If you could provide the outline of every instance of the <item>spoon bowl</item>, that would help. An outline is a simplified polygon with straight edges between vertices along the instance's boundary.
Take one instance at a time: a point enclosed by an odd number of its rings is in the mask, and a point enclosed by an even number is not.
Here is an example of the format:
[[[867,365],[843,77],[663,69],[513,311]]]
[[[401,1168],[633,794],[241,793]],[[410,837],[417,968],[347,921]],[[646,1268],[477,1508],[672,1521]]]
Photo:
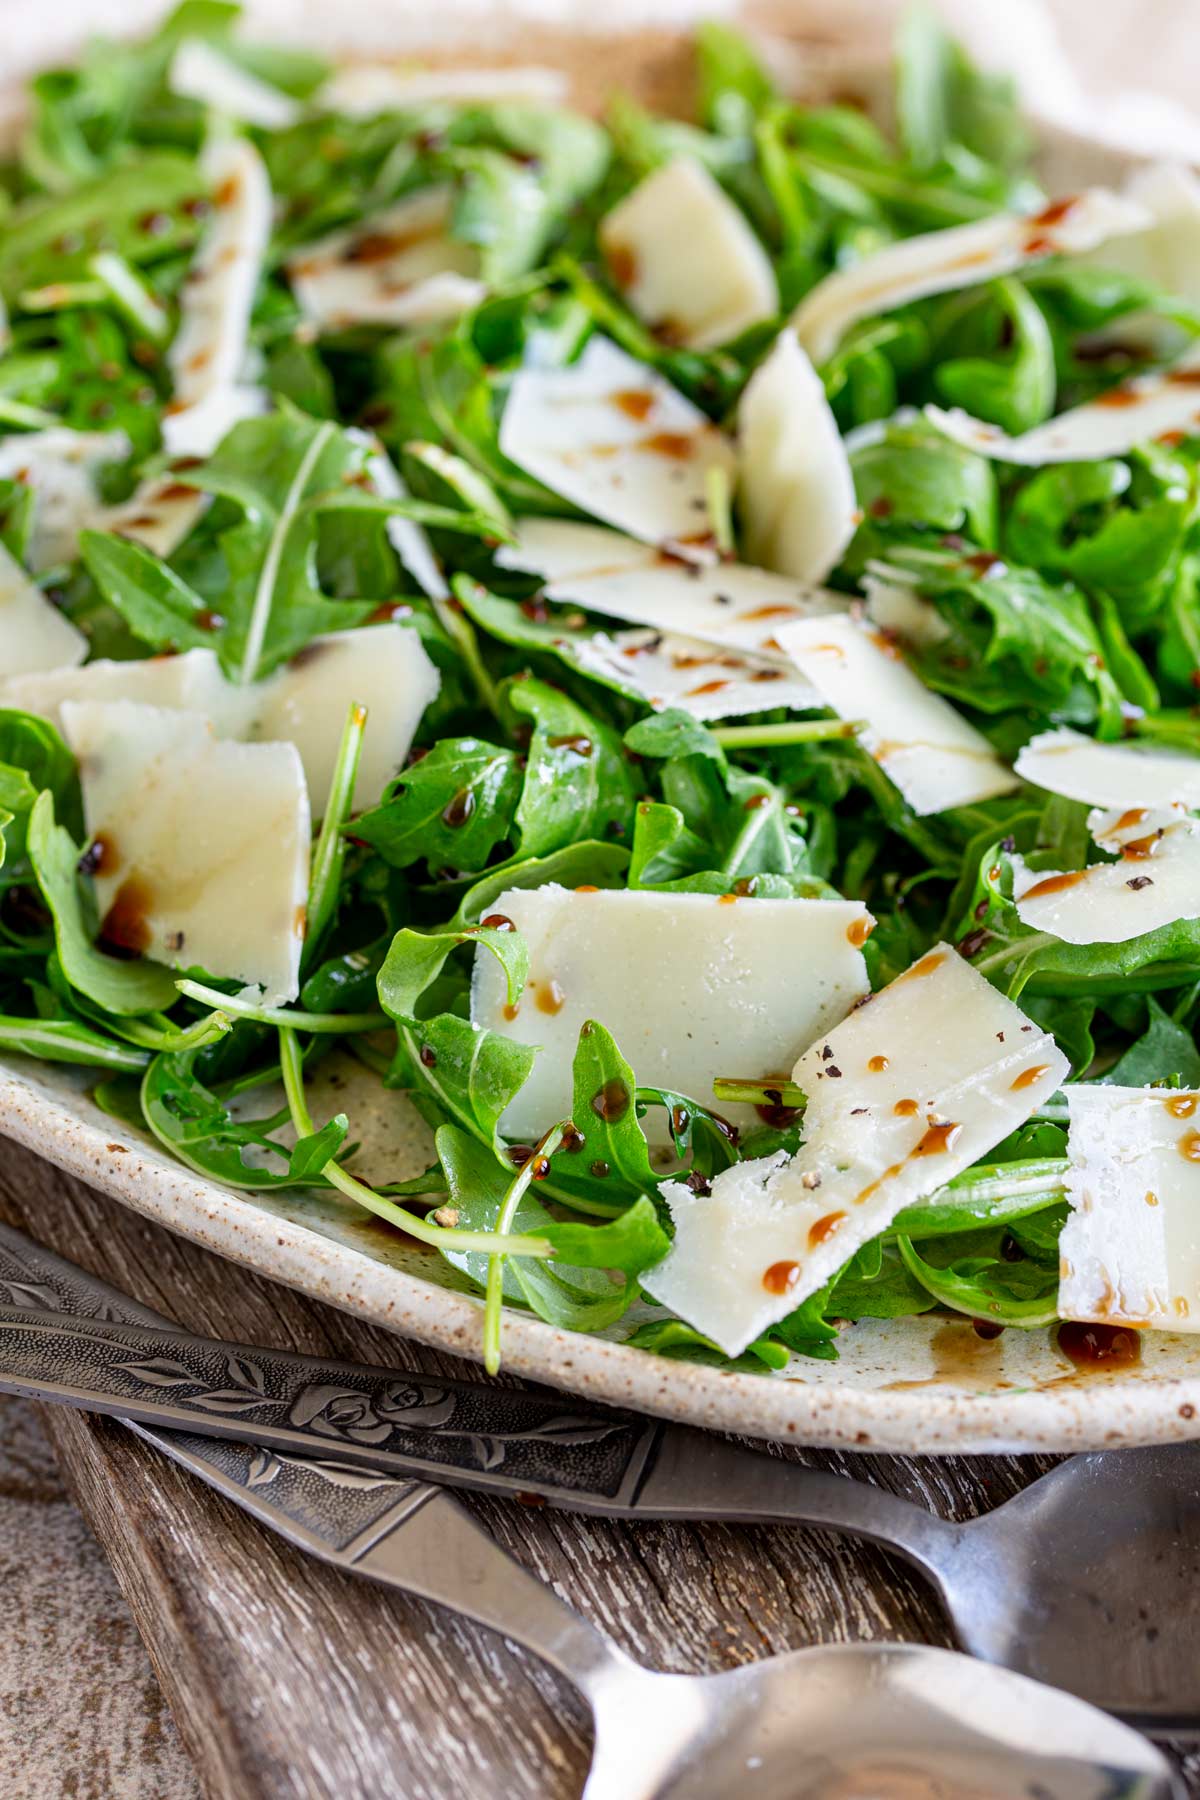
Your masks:
[[[595,1757],[583,1800],[704,1800],[743,1794],[752,1800],[1015,1800],[1167,1800],[1178,1791],[1161,1756],[1136,1733],[1085,1705],[1023,1678],[950,1652],[921,1645],[864,1644],[808,1649],[708,1677],[664,1676],[634,1668],[593,1694],[597,1731]]]

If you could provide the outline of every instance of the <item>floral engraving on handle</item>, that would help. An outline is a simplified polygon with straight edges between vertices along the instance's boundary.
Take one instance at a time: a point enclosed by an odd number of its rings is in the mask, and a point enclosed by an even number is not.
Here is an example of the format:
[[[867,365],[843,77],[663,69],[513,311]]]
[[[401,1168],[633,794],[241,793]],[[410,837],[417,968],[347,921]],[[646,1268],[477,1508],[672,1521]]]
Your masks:
[[[542,1442],[565,1448],[595,1444],[626,1428],[622,1421],[599,1420],[569,1413],[555,1415],[527,1428],[483,1433],[476,1428],[454,1424],[461,1396],[454,1391],[396,1380],[367,1391],[334,1382],[310,1384],[291,1397],[277,1399],[268,1394],[266,1372],[248,1358],[230,1352],[225,1363],[229,1387],[207,1388],[183,1362],[161,1357],[118,1365],[123,1372],[155,1389],[194,1390],[174,1397],[212,1414],[234,1415],[257,1412],[265,1419],[282,1418],[287,1424],[331,1441],[383,1449],[397,1430],[428,1432],[462,1438],[472,1466],[484,1473],[502,1468],[512,1445]]]
[[[317,1475],[328,1485],[346,1490],[363,1491],[395,1490],[398,1494],[412,1492],[413,1481],[384,1475],[375,1475],[347,1465],[310,1458],[298,1458],[262,1449],[255,1454],[245,1484],[249,1488],[255,1489],[269,1486],[276,1481],[290,1468]]]
[[[317,1385],[300,1392],[288,1415],[290,1423],[319,1432],[323,1436],[377,1446],[386,1443],[394,1426],[450,1432],[458,1401],[453,1392],[423,1396],[419,1389],[391,1382],[374,1397],[333,1385]],[[564,1446],[581,1446],[605,1439],[622,1426],[562,1414],[527,1430],[489,1434],[463,1431],[478,1468],[486,1473],[503,1465],[509,1444],[548,1441]]]
[[[56,1311],[59,1304],[59,1296],[49,1286],[3,1278],[0,1282],[0,1298],[15,1307],[22,1309]]]

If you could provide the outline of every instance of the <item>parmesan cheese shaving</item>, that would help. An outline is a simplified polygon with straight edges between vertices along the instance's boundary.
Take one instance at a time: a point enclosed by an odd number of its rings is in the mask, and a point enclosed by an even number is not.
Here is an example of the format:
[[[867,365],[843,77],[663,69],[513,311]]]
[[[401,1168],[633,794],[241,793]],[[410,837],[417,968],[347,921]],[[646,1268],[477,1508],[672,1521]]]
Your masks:
[[[1190,1090],[1156,1090],[1097,1084],[1072,1084],[1066,1089],[1069,1117],[1067,1188],[1072,1210],[1059,1238],[1061,1263],[1058,1310],[1064,1319],[1182,1331],[1200,1331],[1200,1095]]]
[[[634,313],[672,341],[695,350],[708,350],[726,342],[778,312],[778,290],[771,262],[744,215],[700,162],[681,155],[657,167],[601,221],[597,235],[612,276]]]
[[[809,620],[783,627],[778,633],[779,643],[821,695],[823,702],[842,718],[867,721],[859,742],[882,768],[917,814],[935,813],[1012,791],[1019,783],[982,734],[969,724],[946,699],[928,690],[884,635],[848,615],[827,620]]]
[[[822,384],[793,331],[786,330],[747,384],[738,412],[740,504],[749,561],[804,581],[821,582],[838,562],[853,537],[860,517],[849,459]]]
[[[672,546],[695,560],[713,560],[715,554],[708,518],[709,473],[719,471],[732,487],[736,472],[733,446],[704,414],[657,373],[602,337],[592,336],[578,361],[564,368],[523,368],[514,378],[501,423],[500,448],[511,461],[584,512],[646,543]]]
[[[1037,1027],[944,943],[818,1039],[796,1064],[792,1078],[807,1096],[801,1151],[738,1164],[717,1175],[706,1194],[677,1181],[662,1187],[677,1231],[666,1259],[640,1277],[645,1290],[734,1356],[825,1284],[860,1246],[878,1236],[902,1210],[977,1161],[1049,1098],[1070,1069],[1050,1034]]]
[[[1084,252],[1123,234],[1145,230],[1153,221],[1149,211],[1135,201],[1101,187],[1056,202],[1034,214],[999,214],[963,225],[917,235],[888,245],[850,267],[828,275],[805,296],[791,318],[794,331],[816,365],[828,360],[849,328],[859,320],[893,310],[920,298],[971,286],[1000,277],[1048,256]]]
[[[480,302],[487,290],[478,278],[479,258],[476,249],[449,236],[455,194],[447,183],[426,188],[347,229],[304,247],[286,265],[294,292],[305,318],[322,330],[338,330],[357,325],[419,325],[455,318]]]

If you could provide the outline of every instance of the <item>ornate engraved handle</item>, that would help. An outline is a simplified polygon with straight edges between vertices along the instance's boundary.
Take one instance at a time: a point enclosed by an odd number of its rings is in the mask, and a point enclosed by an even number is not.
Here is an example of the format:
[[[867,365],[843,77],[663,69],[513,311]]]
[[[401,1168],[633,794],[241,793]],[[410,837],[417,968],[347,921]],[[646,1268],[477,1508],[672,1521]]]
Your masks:
[[[604,1411],[529,1390],[455,1381],[226,1344],[143,1323],[142,1309],[0,1227],[0,1387],[138,1421],[144,1425],[252,1443],[264,1452],[329,1460],[380,1474],[411,1478],[438,1474],[454,1483],[516,1493],[535,1486],[544,1496],[618,1506],[630,1500],[661,1428],[644,1419]]]

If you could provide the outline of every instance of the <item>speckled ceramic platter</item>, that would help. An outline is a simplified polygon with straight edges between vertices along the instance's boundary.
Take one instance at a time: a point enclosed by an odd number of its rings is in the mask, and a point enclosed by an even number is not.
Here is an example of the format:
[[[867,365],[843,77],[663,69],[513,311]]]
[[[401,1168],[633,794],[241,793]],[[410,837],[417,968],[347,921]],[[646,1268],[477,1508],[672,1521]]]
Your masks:
[[[606,1339],[566,1334],[530,1316],[510,1311],[504,1319],[505,1367],[592,1397],[696,1423],[785,1441],[909,1452],[1075,1450],[1200,1436],[1200,1336],[1142,1333],[1140,1364],[1115,1374],[1083,1374],[1059,1352],[1049,1333],[1011,1331],[985,1342],[967,1321],[930,1318],[861,1323],[843,1335],[836,1363],[798,1359],[781,1375],[748,1375],[671,1362]],[[330,1196],[241,1194],[189,1172],[154,1143],[97,1110],[74,1074],[17,1060],[0,1066],[0,1130],[143,1214],[220,1253],[386,1327],[469,1357],[480,1355],[482,1313],[466,1285],[437,1257]],[[248,9],[260,34],[299,37],[354,56],[411,51],[453,58],[455,38],[498,59],[559,64],[569,70],[583,105],[621,84],[659,105],[686,104],[689,65],[686,22],[693,0],[610,0],[602,28],[578,0],[482,0],[434,9],[345,0],[334,10],[310,0],[262,0]],[[886,32],[884,0],[830,0],[786,7],[788,76],[811,92],[857,92],[869,103],[885,91]],[[385,1095],[374,1085],[352,1094],[352,1066],[339,1071],[331,1058],[324,1073],[366,1147],[354,1167],[370,1179],[402,1179],[432,1161],[427,1133],[402,1096]],[[64,54],[90,27],[112,26],[112,10],[100,0],[67,0],[44,22],[23,8],[5,55],[10,73]],[[1078,134],[1054,130],[1046,137],[1051,191],[1113,177],[1115,151]],[[120,27],[138,30],[161,9],[147,0],[126,0]]]

